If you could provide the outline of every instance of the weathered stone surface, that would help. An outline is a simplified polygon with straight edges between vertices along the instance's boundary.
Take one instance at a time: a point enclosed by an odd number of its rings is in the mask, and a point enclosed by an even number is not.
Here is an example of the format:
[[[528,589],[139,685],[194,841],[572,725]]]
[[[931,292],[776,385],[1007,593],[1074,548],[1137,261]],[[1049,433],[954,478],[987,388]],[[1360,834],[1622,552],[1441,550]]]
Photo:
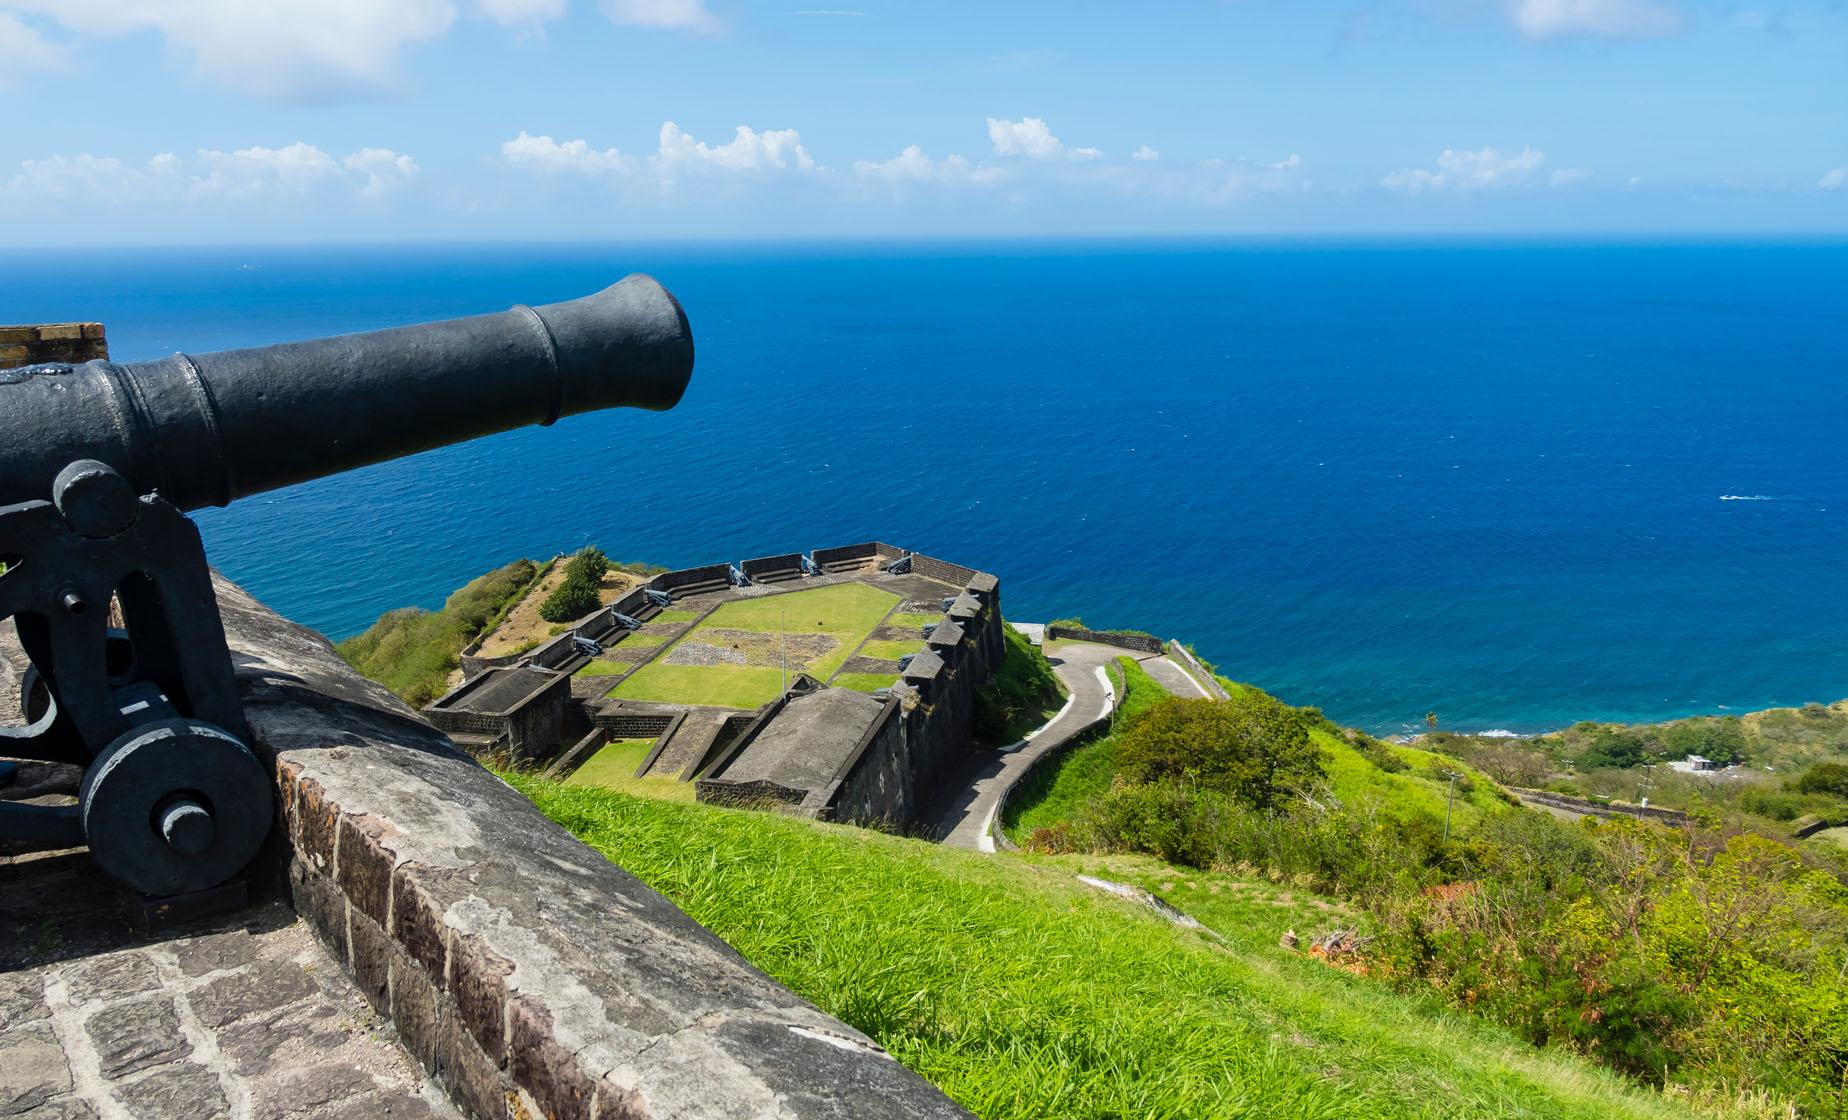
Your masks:
[[[211,1071],[195,1065],[175,1064],[156,1069],[140,1078],[115,1086],[113,1092],[116,1099],[136,1120],[198,1120],[205,1117],[221,1117],[229,1114],[229,1105],[219,1080]]]
[[[322,1114],[329,1120],[431,1120],[435,1115],[429,1104],[420,1098],[401,1093],[391,1094],[376,1094],[359,1097],[335,1106]]]
[[[159,976],[153,964],[143,953],[131,952],[94,958],[73,967],[64,975],[71,1001],[80,1005],[155,990],[160,984]]]
[[[92,1013],[85,1023],[85,1030],[97,1054],[103,1076],[114,1079],[181,1057],[191,1051],[191,1045],[182,1037],[180,1023],[171,997],[160,995],[131,1002],[112,1005]]]
[[[72,1077],[67,1060],[48,1024],[35,1024],[27,1027],[15,1028],[0,1035],[0,1116],[16,1116],[34,1110],[50,1098],[72,1089]]]
[[[318,990],[299,965],[281,961],[260,961],[245,972],[212,980],[192,995],[192,1008],[205,1026],[217,1028],[251,1015],[274,1010],[314,994]]]
[[[84,1099],[73,1096],[64,1096],[48,1101],[31,1110],[31,1120],[96,1120],[97,1114],[93,1106]]]
[[[258,1120],[279,1120],[284,1117],[298,1116],[335,1102],[346,1101],[374,1091],[378,1087],[369,1075],[347,1063],[326,1062],[286,1071],[270,1079],[260,1087],[255,1099],[255,1114]]]
[[[0,1032],[47,1017],[49,1010],[43,999],[44,984],[42,975],[34,970],[25,972],[0,974]]]
[[[212,972],[237,968],[251,960],[256,954],[254,940],[248,931],[239,929],[181,941],[173,946],[174,955],[181,971],[188,977],[202,976]]]

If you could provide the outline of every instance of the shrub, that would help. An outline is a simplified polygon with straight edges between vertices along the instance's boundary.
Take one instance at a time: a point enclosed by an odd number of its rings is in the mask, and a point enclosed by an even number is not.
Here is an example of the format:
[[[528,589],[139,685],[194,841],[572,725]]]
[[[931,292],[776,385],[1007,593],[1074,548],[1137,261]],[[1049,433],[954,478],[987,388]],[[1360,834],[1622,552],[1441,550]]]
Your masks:
[[[1625,729],[1602,727],[1592,733],[1590,745],[1580,757],[1580,765],[1588,769],[1610,768],[1615,769],[1626,769],[1642,764],[1646,759],[1645,741],[1641,735]]]
[[[563,623],[574,621],[596,610],[600,604],[599,592],[596,584],[577,574],[567,574],[566,578],[541,604],[539,612],[542,618],[548,622]]]
[[[1809,768],[1796,783],[1797,790],[1803,793],[1832,795],[1839,797],[1848,797],[1848,765],[1831,762],[1819,762]]]
[[[1129,723],[1120,738],[1120,773],[1126,780],[1145,783],[1179,779],[1197,783],[1256,808],[1271,808],[1306,781],[1323,776],[1319,749],[1310,738],[1303,713],[1253,688],[1224,701],[1170,698],[1157,703]]]
[[[539,569],[529,560],[520,560],[475,579],[451,595],[440,610],[433,612],[413,607],[388,611],[364,632],[338,644],[337,651],[358,672],[382,684],[410,704],[421,707],[442,693],[449,674],[458,667],[460,651],[525,591]]]
[[[593,587],[598,586],[611,567],[611,563],[602,551],[594,545],[588,545],[571,556],[566,565],[566,580],[582,579]]]

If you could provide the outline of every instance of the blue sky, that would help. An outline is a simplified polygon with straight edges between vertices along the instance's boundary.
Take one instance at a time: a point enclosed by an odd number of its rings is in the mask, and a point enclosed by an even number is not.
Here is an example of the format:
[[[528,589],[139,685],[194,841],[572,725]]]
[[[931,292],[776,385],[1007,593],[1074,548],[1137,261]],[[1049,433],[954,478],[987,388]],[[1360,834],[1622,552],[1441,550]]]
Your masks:
[[[896,5],[859,0],[264,0],[0,0],[0,237],[12,245],[397,239],[1127,235],[1848,234],[1848,4],[1838,0],[1418,0]]]

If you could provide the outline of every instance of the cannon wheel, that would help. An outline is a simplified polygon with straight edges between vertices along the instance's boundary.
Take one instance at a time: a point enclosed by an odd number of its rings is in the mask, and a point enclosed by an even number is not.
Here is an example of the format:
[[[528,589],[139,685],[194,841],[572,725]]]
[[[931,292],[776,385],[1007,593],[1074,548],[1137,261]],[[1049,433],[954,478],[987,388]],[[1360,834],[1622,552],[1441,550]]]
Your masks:
[[[273,815],[271,786],[263,769],[246,746],[224,730],[203,721],[175,718],[143,725],[117,738],[86,772],[80,793],[81,824],[93,856],[106,872],[147,896],[168,896],[206,889],[226,881],[249,863],[268,835]]]

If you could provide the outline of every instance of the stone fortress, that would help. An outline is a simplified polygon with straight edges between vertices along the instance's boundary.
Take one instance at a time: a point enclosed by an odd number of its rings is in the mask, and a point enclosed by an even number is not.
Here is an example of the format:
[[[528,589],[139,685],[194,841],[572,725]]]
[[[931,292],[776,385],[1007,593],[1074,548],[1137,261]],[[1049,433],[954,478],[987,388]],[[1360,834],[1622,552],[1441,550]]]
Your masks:
[[[465,681],[424,709],[425,718],[478,756],[501,755],[566,776],[614,740],[649,743],[633,777],[668,777],[696,784],[698,800],[726,804],[771,804],[803,816],[899,829],[912,825],[940,779],[960,766],[971,748],[976,689],[990,681],[1004,651],[999,583],[989,574],[878,541],[664,572],[527,653],[494,659],[464,658]],[[822,589],[865,590],[858,619],[817,635],[804,610]],[[749,708],[722,705],[729,672],[775,679],[774,695]],[[778,606],[777,623],[757,622],[758,631],[724,625],[729,618],[768,618],[764,610],[739,611],[744,603]],[[826,680],[810,674],[804,666],[825,666]]]

